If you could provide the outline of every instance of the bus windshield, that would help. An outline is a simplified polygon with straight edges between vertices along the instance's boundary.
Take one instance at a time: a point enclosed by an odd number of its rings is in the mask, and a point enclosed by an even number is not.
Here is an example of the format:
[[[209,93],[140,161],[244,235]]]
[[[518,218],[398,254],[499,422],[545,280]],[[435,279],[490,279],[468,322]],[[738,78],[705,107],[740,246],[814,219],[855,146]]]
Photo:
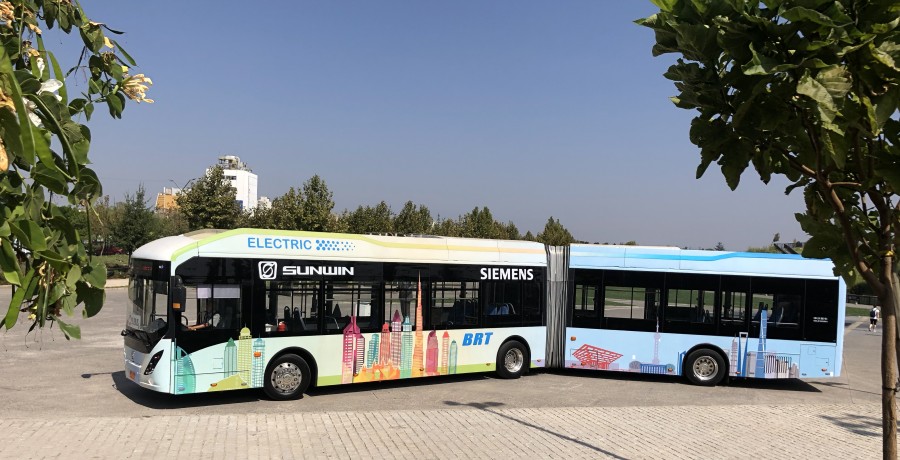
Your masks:
[[[132,277],[129,281],[129,298],[130,302],[126,326],[131,329],[147,332],[153,332],[161,328],[159,322],[165,322],[168,302],[168,282]]]

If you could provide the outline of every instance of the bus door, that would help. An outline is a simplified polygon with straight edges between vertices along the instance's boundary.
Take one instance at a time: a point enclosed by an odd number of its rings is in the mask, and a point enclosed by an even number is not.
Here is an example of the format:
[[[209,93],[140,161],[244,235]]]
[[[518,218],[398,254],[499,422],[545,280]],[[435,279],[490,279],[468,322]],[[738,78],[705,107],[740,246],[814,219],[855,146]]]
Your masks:
[[[235,283],[198,283],[184,282],[185,301],[180,313],[174,313],[180,323],[175,339],[173,358],[174,394],[246,388],[252,387],[251,373],[253,347],[249,321],[251,316],[242,313],[242,298],[249,296],[250,287]]]

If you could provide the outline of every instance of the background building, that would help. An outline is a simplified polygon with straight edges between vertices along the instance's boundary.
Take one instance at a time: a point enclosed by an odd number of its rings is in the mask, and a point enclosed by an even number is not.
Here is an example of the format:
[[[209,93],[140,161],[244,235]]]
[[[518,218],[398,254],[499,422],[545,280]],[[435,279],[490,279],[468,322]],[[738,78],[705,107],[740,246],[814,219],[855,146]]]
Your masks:
[[[219,157],[217,165],[223,169],[225,178],[229,181],[236,191],[236,199],[240,204],[242,210],[254,209],[258,203],[257,186],[258,178],[246,164],[242,162],[238,156],[229,155]]]

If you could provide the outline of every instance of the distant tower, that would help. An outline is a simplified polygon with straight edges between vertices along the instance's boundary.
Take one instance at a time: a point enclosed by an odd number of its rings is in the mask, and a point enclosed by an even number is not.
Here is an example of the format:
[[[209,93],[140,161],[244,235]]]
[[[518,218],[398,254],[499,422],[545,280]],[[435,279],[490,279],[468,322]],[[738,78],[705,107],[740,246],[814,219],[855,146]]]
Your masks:
[[[383,325],[381,335],[380,352],[379,350],[380,363],[384,366],[390,365],[392,356],[391,355],[391,334],[389,331],[389,326],[387,321]]]
[[[250,385],[251,381],[250,376],[252,364],[252,348],[250,331],[246,326],[240,330],[238,345],[238,372],[241,378],[246,385]]]
[[[265,360],[265,342],[260,338],[253,341],[252,376],[252,387],[257,388],[263,387],[264,364]]]
[[[732,343],[730,357],[730,370],[729,374],[733,376],[738,375],[738,365],[737,361],[739,356],[738,345],[737,337],[734,337]]]
[[[747,375],[747,367],[746,362],[749,351],[748,347],[749,335],[747,332],[739,332],[739,339],[738,343],[739,347],[739,375],[746,377]]]
[[[419,279],[417,287],[416,320],[414,345],[412,365],[412,377],[419,377],[423,375],[424,366],[423,365],[423,344],[422,306],[421,283],[421,279]]]
[[[239,157],[232,155],[225,155],[218,158],[218,162],[217,166],[221,167],[225,178],[235,190],[235,198],[240,205],[242,210],[254,209],[258,205],[259,198],[257,194],[258,178],[252,171],[247,164],[243,163]],[[207,169],[208,174],[212,169]]]
[[[406,316],[403,321],[402,325],[401,340],[402,344],[401,359],[401,378],[407,378],[411,377],[412,358],[413,350],[413,344],[410,320],[408,316]]]
[[[659,364],[659,344],[661,336],[659,332],[659,322],[657,316],[656,323],[656,330],[654,334],[654,349],[653,358],[651,362],[652,364],[657,365]]]
[[[438,367],[438,343],[436,333],[433,329],[428,335],[426,353],[426,363],[425,367],[426,371],[426,375],[432,376],[433,375],[438,375],[437,365]]]
[[[760,335],[758,343],[758,349],[756,355],[755,372],[755,376],[761,378],[765,377],[766,373],[765,365],[766,343],[765,345],[767,329],[767,310],[763,309],[760,312]]]
[[[441,354],[441,359],[440,372],[443,376],[448,374],[449,354],[449,333],[445,330],[442,337]]]
[[[181,394],[194,393],[196,390],[196,379],[194,367],[190,357],[181,347],[176,347],[175,354],[176,365],[175,374],[175,394]]]
[[[449,374],[457,374],[457,343],[454,339],[450,344],[449,359]]]
[[[236,345],[233,339],[229,338],[224,350],[224,370],[223,377],[226,378],[236,374],[237,372],[237,354]]]
[[[398,310],[395,310],[392,320],[391,325],[391,361],[396,368],[399,368],[401,364],[401,327],[402,319]]]

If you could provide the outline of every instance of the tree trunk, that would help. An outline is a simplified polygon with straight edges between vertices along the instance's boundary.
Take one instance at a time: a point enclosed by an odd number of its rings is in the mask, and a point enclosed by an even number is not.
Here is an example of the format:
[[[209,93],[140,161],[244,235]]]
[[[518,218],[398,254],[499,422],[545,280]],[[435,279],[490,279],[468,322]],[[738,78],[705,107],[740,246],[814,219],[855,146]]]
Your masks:
[[[879,296],[882,304],[883,328],[881,367],[882,367],[882,401],[883,447],[883,459],[897,460],[897,445],[896,441],[897,423],[897,413],[895,401],[895,389],[898,383],[897,378],[897,343],[898,331],[897,318],[898,302],[896,277],[889,268],[881,279],[887,278],[883,297]]]

